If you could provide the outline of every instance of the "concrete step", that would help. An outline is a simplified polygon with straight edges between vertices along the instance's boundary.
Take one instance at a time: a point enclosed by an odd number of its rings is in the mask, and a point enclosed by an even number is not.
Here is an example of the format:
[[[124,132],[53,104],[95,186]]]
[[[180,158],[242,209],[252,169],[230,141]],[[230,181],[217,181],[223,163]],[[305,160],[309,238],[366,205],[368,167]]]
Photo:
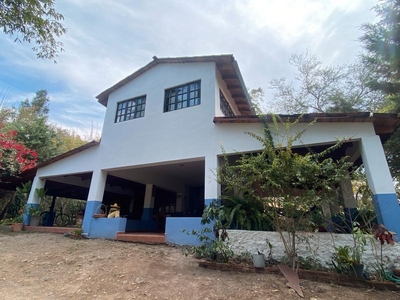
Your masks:
[[[117,233],[116,240],[120,241],[133,242],[137,242],[149,244],[165,244],[165,234],[163,233],[131,233],[127,232],[129,233]]]

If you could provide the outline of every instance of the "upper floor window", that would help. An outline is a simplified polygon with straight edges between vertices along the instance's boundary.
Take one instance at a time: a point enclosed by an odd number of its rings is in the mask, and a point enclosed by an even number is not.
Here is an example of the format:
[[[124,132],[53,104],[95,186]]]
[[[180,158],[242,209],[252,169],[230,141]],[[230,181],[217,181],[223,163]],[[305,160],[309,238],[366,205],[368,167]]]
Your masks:
[[[144,117],[145,114],[146,96],[143,96],[131,99],[120,102],[117,105],[117,110],[116,114],[115,123],[117,123],[137,118]]]
[[[201,104],[200,97],[200,79],[199,81],[193,82],[165,90],[164,112],[167,112],[194,106]]]
[[[234,115],[234,114],[229,104],[224,95],[220,89],[220,108],[225,117],[233,117]]]

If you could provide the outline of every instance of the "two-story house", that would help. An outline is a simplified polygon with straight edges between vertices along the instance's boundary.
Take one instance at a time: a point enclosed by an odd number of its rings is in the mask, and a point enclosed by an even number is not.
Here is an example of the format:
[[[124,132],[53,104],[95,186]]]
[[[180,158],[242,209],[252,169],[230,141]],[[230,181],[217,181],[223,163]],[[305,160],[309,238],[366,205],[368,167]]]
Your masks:
[[[93,142],[55,158],[38,166],[28,204],[37,207],[39,200],[33,190],[43,187],[48,190],[48,195],[75,198],[87,200],[82,230],[90,237],[114,238],[118,232],[135,231],[158,231],[165,232],[166,241],[179,244],[191,244],[193,238],[181,232],[182,228],[199,228],[202,210],[211,200],[220,197],[221,189],[216,180],[215,172],[222,161],[221,145],[227,154],[237,155],[235,151],[252,152],[260,150],[262,144],[245,133],[261,131],[262,125],[253,108],[237,63],[232,55],[170,58],[154,58],[151,62],[97,96],[98,102],[107,108],[100,142]],[[352,161],[364,164],[378,214],[379,220],[392,230],[400,232],[400,226],[397,220],[400,210],[381,142],[400,125],[397,115],[357,113],[336,115],[316,114],[303,116],[302,121],[292,130],[300,130],[316,117],[318,121],[303,134],[299,149],[324,147],[335,142],[337,138],[347,138],[348,142],[342,148],[340,155],[348,155]],[[116,202],[121,208],[121,218],[93,218],[102,203],[108,207]],[[346,205],[350,210],[356,207],[350,198]]]

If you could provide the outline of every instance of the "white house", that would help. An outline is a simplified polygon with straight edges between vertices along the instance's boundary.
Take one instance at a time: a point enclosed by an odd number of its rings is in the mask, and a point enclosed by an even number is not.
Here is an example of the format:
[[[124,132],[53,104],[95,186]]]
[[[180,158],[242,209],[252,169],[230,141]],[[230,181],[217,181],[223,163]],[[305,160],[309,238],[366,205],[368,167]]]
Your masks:
[[[165,232],[166,241],[179,244],[191,243],[191,237],[181,232],[182,228],[199,228],[201,213],[204,205],[220,196],[220,187],[215,178],[215,171],[221,160],[221,144],[226,153],[258,151],[261,146],[258,141],[245,133],[262,130],[262,125],[251,104],[237,62],[232,55],[170,58],[154,58],[151,62],[97,96],[98,102],[107,108],[100,142],[93,142],[51,160],[38,166],[28,204],[38,207],[39,200],[33,191],[37,188],[46,187],[49,195],[74,197],[87,200],[82,230],[91,237],[115,238],[117,232],[134,231],[158,231]],[[387,114],[356,113],[352,114],[306,114],[294,130],[299,130],[316,117],[318,122],[305,132],[299,149],[305,149],[304,145],[318,149],[335,142],[337,138],[347,138],[348,142],[343,146],[339,155],[347,155],[355,162],[364,162],[369,183],[374,195],[375,206],[380,221],[393,231],[400,232],[400,224],[396,221],[400,214],[400,210],[380,139],[386,139],[400,124],[398,116]],[[108,206],[116,202],[121,208],[121,218],[93,218],[94,214],[101,204]],[[350,196],[346,204],[348,209],[355,209]]]

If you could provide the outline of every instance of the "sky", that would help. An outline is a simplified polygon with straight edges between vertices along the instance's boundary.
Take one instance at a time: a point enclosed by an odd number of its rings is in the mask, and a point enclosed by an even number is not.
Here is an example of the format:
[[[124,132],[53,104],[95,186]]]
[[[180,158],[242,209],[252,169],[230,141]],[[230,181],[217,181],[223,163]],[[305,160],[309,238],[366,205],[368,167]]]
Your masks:
[[[50,60],[37,59],[31,44],[14,42],[15,38],[0,33],[0,99],[5,100],[3,105],[16,107],[27,98],[31,99],[37,90],[46,89],[50,97],[50,122],[71,130],[86,138],[100,136],[106,108],[97,102],[95,96],[150,62],[153,56],[168,57],[233,54],[238,63],[247,88],[262,88],[266,93],[265,102],[273,95],[268,88],[270,79],[283,77],[292,78],[295,70],[288,62],[291,54],[295,52],[307,52],[317,55],[325,64],[341,64],[354,62],[362,49],[358,39],[362,34],[360,24],[377,21],[375,14],[371,9],[378,0],[143,0],[56,0],[56,10],[64,16],[63,24],[69,31],[59,39],[63,44],[64,51],[58,56],[56,65]]]

